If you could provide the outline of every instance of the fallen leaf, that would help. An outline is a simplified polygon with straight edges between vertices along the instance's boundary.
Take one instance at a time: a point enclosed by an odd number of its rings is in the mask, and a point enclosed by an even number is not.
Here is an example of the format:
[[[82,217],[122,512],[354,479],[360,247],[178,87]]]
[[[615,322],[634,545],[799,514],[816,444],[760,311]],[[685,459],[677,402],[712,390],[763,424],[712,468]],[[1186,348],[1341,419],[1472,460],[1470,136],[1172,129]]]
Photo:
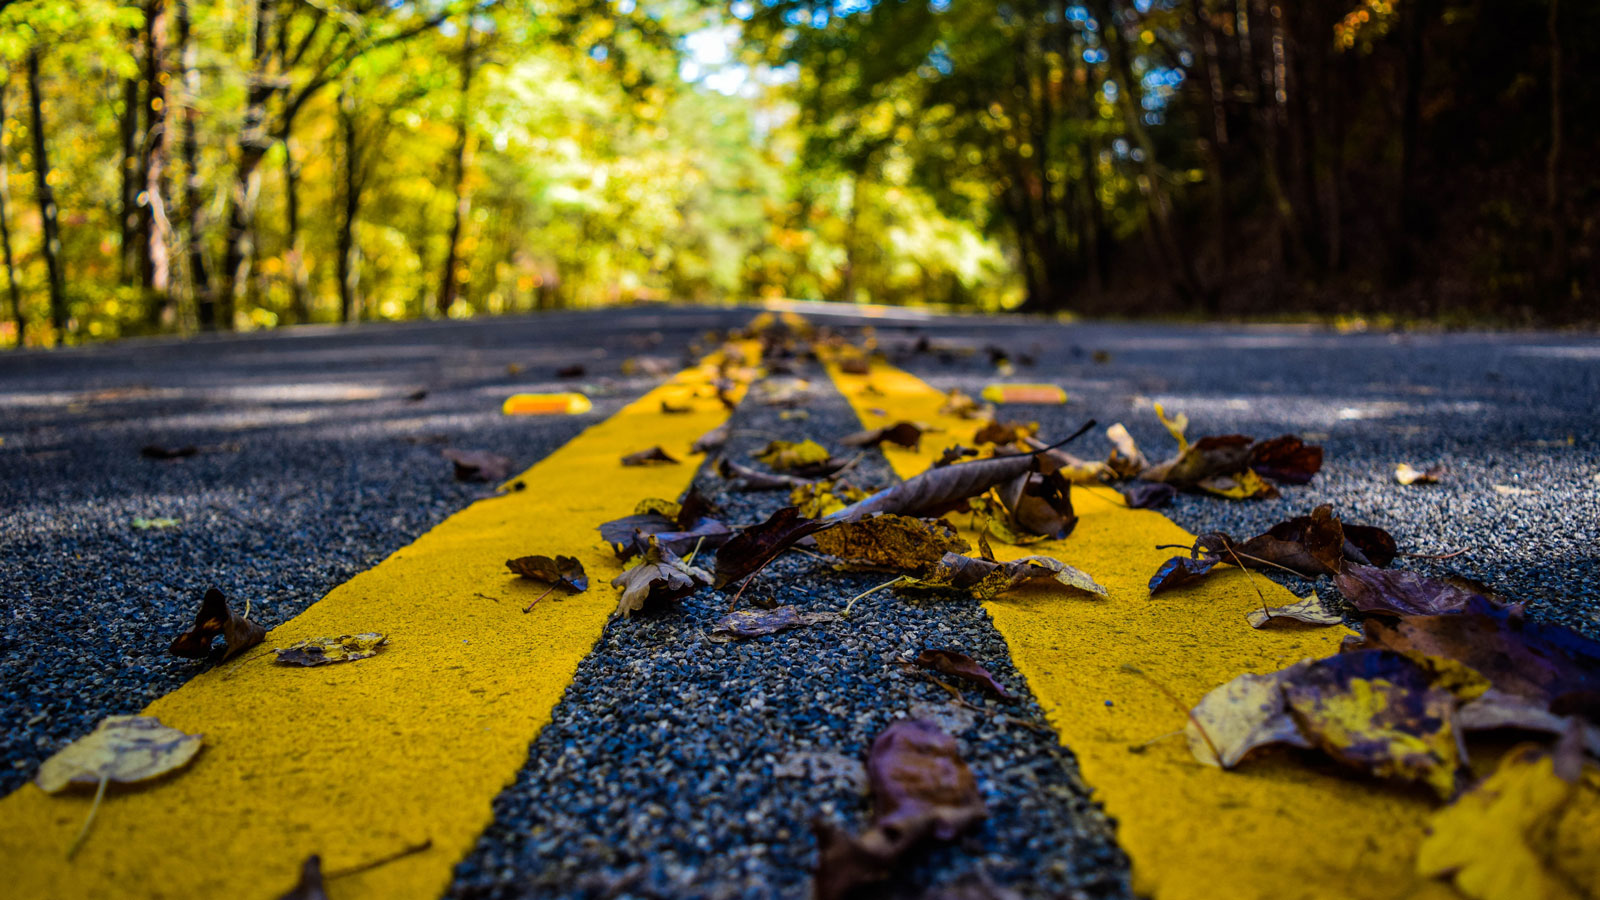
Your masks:
[[[1173,557],[1166,561],[1151,578],[1148,586],[1151,595],[1165,591],[1189,586],[1203,580],[1220,561],[1216,556],[1200,559],[1188,557]]]
[[[977,456],[979,451],[975,449],[959,445],[955,445],[944,449],[939,460],[933,463],[934,467],[946,466],[961,460]]]
[[[1021,584],[1048,579],[1069,587],[1103,597],[1108,596],[1108,591],[1085,572],[1051,557],[1031,556],[1005,562],[969,557],[954,553],[946,553],[932,570],[921,577],[908,579],[903,584],[908,587],[922,589],[955,589],[965,591],[979,600],[987,601]]]
[[[1168,484],[1156,482],[1134,484],[1122,493],[1128,508],[1141,509],[1155,509],[1168,506],[1178,493],[1176,488]]]
[[[1558,715],[1536,700],[1490,688],[1481,695],[1461,705],[1456,712],[1458,727],[1467,732],[1514,730],[1561,736],[1576,728],[1582,745],[1590,755],[1600,759],[1600,725],[1592,724],[1574,716]]]
[[[136,783],[155,778],[187,765],[200,749],[203,736],[188,734],[161,724],[154,716],[123,715],[104,718],[91,733],[63,748],[42,763],[35,777],[36,784],[47,793],[57,793],[72,785],[95,786],[103,782]]]
[[[582,364],[572,364],[560,368],[556,370],[556,377],[566,379],[583,377],[586,373],[586,367]]]
[[[1190,712],[1185,731],[1187,744],[1195,759],[1204,764],[1230,770],[1257,748],[1273,745],[1285,745],[1306,748],[1312,746],[1291,717],[1282,690],[1283,681],[1310,664],[1309,660],[1276,672],[1265,674],[1243,674],[1209,692]]]
[[[170,528],[179,525],[181,520],[166,517],[152,518],[139,517],[130,521],[133,528],[140,530],[157,530]]]
[[[1113,445],[1113,449],[1107,460],[1107,465],[1118,477],[1132,477],[1149,468],[1150,464],[1122,423],[1115,423],[1107,429],[1106,435]]]
[[[1286,484],[1307,484],[1319,472],[1323,461],[1323,447],[1305,444],[1298,436],[1284,435],[1253,445],[1247,466],[1259,475]]]
[[[718,458],[714,468],[721,477],[728,480],[725,490],[738,492],[751,491],[794,489],[813,484],[813,480],[787,475],[764,472],[732,461],[725,458]]]
[[[1154,465],[1139,474],[1139,478],[1148,481],[1162,481],[1183,489],[1192,488],[1208,477],[1238,473],[1244,470],[1249,459],[1253,440],[1242,434],[1205,437],[1181,450],[1179,455],[1165,462]]]
[[[169,446],[157,444],[149,444],[142,447],[140,452],[143,457],[158,460],[171,460],[192,457],[200,452],[196,445]]]
[[[1038,535],[1057,540],[1065,539],[1074,528],[1078,520],[1071,503],[1070,484],[1059,472],[1026,472],[996,486],[995,491],[1006,511],[1011,526],[1026,533]]]
[[[916,449],[920,444],[921,437],[927,429],[915,423],[902,421],[891,425],[855,433],[840,439],[839,443],[844,446],[859,447],[875,447],[887,442],[906,448]]]
[[[989,421],[976,431],[972,439],[977,445],[986,443],[1004,445],[1014,443],[1037,433],[1039,426],[1037,422],[1026,423],[1018,421],[999,422]]]
[[[704,570],[687,564],[668,548],[662,547],[652,534],[638,564],[612,579],[611,585],[623,589],[614,616],[630,617],[633,611],[642,609],[646,602],[671,602],[679,600],[712,581],[711,575]]]
[[[1431,674],[1407,655],[1383,650],[1360,650],[1310,662],[1282,681],[1283,696],[1301,734],[1334,759],[1377,776],[1416,782],[1430,786],[1441,799],[1451,798],[1471,772],[1464,765],[1460,733],[1453,720],[1457,696],[1432,684]]]
[[[1213,495],[1235,500],[1256,499],[1269,499],[1279,496],[1277,489],[1262,479],[1260,475],[1250,468],[1232,474],[1212,475],[1201,479],[1193,485],[1197,489]]]
[[[1294,603],[1273,607],[1261,607],[1250,610],[1247,614],[1247,620],[1251,626],[1258,629],[1271,625],[1280,625],[1292,622],[1319,626],[1338,625],[1344,621],[1340,615],[1328,612],[1324,607],[1319,597],[1314,592]]]
[[[680,462],[672,457],[660,446],[656,446],[621,457],[622,466],[646,466],[658,463],[676,465]]]
[[[982,494],[997,485],[1014,479],[1029,472],[1034,464],[1033,455],[1017,455],[962,462],[932,468],[897,485],[888,488],[831,515],[830,519],[860,518],[874,513],[885,512],[906,515],[939,515],[952,509],[968,499]]]
[[[1106,463],[1084,460],[1057,447],[1051,447],[1043,441],[1031,436],[1023,436],[1018,439],[1022,445],[1040,454],[1040,471],[1047,474],[1060,474],[1073,484],[1098,484],[1116,479],[1116,474]]]
[[[299,879],[294,887],[288,892],[280,896],[278,900],[328,900],[325,890],[324,877],[321,867],[320,856],[313,854],[303,862]]]
[[[831,460],[831,455],[827,449],[814,441],[808,439],[799,442],[781,441],[771,441],[763,449],[751,455],[776,471],[783,472],[826,465]]]
[[[789,503],[799,509],[802,516],[809,518],[820,518],[826,516],[866,497],[866,492],[852,485],[828,480],[809,482],[794,487],[789,496]]]
[[[277,663],[302,667],[310,667],[361,660],[377,655],[379,649],[387,643],[387,636],[379,633],[343,634],[337,637],[322,637],[297,642],[289,647],[275,649]]]
[[[262,642],[266,632],[264,627],[246,618],[235,615],[229,607],[225,595],[217,588],[209,588],[204,595],[192,627],[169,643],[169,652],[182,658],[199,659],[209,655],[214,639],[221,634],[225,640],[224,661]]]
[[[838,367],[844,373],[856,375],[867,375],[870,371],[870,358],[863,356],[848,356],[838,360]]]
[[[691,453],[708,453],[720,449],[729,439],[731,432],[731,422],[724,422],[697,438],[691,446]]]
[[[505,480],[510,474],[512,461],[507,457],[487,451],[473,450],[461,450],[448,448],[441,451],[441,455],[453,463],[455,480],[474,482],[496,482]]]
[[[409,403],[418,403],[425,399],[429,394],[428,389],[416,389],[406,395],[405,400]]]
[[[955,740],[936,725],[924,720],[902,720],[891,725],[875,739],[866,765],[875,805],[871,826],[857,838],[825,822],[814,823],[819,843],[819,859],[813,892],[817,900],[843,900],[859,888],[886,880],[914,849],[928,840],[951,841],[986,817],[986,809],[970,769],[961,758]]]
[[[880,514],[856,520],[842,521],[815,534],[819,551],[848,561],[908,570],[920,570],[936,564],[945,553],[961,553],[970,548],[970,544],[959,537],[950,523],[937,519],[923,519],[892,514]]]
[[[585,570],[580,561],[570,556],[558,555],[554,558],[542,555],[529,555],[505,561],[507,568],[512,572],[522,577],[559,587],[570,595],[587,591],[589,584]]]
[[[1210,532],[1197,538],[1195,548],[1224,562],[1248,568],[1284,568],[1308,578],[1336,574],[1349,562],[1383,566],[1393,561],[1397,552],[1394,540],[1386,531],[1369,526],[1346,525],[1333,515],[1331,505],[1318,506],[1309,516],[1301,516],[1276,524],[1266,532],[1240,544],[1224,533]]]
[[[1495,689],[1537,700],[1549,708],[1574,699],[1580,702],[1600,694],[1600,643],[1563,627],[1528,619],[1518,609],[1501,607],[1484,597],[1470,597],[1461,612],[1438,615],[1401,616],[1393,625],[1380,618],[1365,622],[1362,648],[1381,648],[1457,661],[1486,677]]]
[[[1395,481],[1401,485],[1407,486],[1417,484],[1437,484],[1444,474],[1444,468],[1440,466],[1433,466],[1421,471],[1406,463],[1401,463],[1396,468],[1394,474]]]
[[[939,409],[939,415],[949,415],[967,419],[984,418],[989,418],[993,408],[986,404],[979,404],[974,398],[959,390],[953,388],[947,394],[944,402]]]
[[[842,614],[830,612],[801,612],[792,605],[785,605],[768,610],[737,610],[725,616],[715,624],[709,638],[713,642],[721,643],[767,635],[802,626],[841,620]]]
[[[1345,600],[1360,612],[1396,615],[1433,615],[1463,611],[1472,598],[1484,596],[1456,585],[1404,570],[1387,570],[1350,563],[1335,575],[1335,583]]]
[[[802,517],[796,507],[786,507],[777,511],[763,523],[743,529],[717,552],[715,587],[722,589],[753,574],[768,562],[801,539],[831,526],[833,522]]]
[[[1189,448],[1190,444],[1186,436],[1186,432],[1189,422],[1187,415],[1183,413],[1179,413],[1172,417],[1168,417],[1162,404],[1158,403],[1152,403],[1153,411],[1172,437],[1178,442],[1180,454]]]
[[[693,412],[693,407],[689,405],[678,405],[672,404],[665,400],[661,400],[660,411],[664,414],[687,414]]]
[[[1510,497],[1515,496],[1533,496],[1537,493],[1532,490],[1516,486],[1500,484],[1496,484],[1492,486],[1495,491],[1501,495]]]
[[[1600,805],[1599,778],[1578,776],[1574,781],[1563,777],[1557,760],[1543,747],[1523,745],[1505,755],[1492,775],[1430,818],[1426,834],[1418,850],[1417,873],[1423,876],[1449,880],[1462,895],[1477,900],[1581,900],[1595,896],[1583,885],[1597,885],[1591,831],[1579,835],[1580,847],[1588,843],[1587,860],[1552,853],[1560,843],[1553,834],[1568,822],[1582,819],[1565,815],[1572,806],[1583,804],[1591,821]]]
[[[1015,696],[996,680],[991,673],[966,654],[946,649],[924,649],[915,660],[917,666],[967,680],[978,685],[1002,700],[1011,701],[1015,700]]]

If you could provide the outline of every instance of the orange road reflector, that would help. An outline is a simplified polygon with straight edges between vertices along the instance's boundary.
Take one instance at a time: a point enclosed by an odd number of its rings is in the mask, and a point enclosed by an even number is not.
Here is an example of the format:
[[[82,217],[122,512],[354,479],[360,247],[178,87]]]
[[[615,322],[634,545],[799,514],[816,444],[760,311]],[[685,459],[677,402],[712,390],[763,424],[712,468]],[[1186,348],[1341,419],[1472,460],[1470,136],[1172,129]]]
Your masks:
[[[1057,386],[1045,384],[990,384],[981,391],[982,398],[989,402],[999,404],[1044,404],[1055,405],[1066,404],[1068,397],[1064,390]]]
[[[514,394],[505,400],[502,409],[504,415],[574,415],[590,412],[593,407],[590,399],[581,393],[566,392],[542,394],[526,393]]]

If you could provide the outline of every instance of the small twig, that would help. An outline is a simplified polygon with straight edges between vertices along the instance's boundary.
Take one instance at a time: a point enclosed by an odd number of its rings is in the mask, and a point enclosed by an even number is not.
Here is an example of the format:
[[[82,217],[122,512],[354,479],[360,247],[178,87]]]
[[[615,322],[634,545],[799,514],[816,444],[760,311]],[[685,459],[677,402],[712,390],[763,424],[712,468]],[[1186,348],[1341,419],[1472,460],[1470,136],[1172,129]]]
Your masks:
[[[336,879],[360,873],[395,861],[404,857],[428,850],[432,847],[432,840],[428,838],[417,844],[408,846],[396,852],[383,857],[350,867],[323,873],[324,880]]]
[[[859,452],[830,476],[828,476],[837,481],[840,477],[858,464],[866,455],[864,451]]]
[[[1271,613],[1264,594],[1256,584],[1248,568],[1244,567],[1233,547],[1230,544],[1225,546],[1230,555],[1234,557],[1235,564],[1244,572],[1251,586],[1257,593],[1262,605],[1262,610],[1267,616],[1269,621],[1274,618]]]
[[[1122,664],[1122,671],[1139,676],[1147,681],[1179,709],[1183,711],[1189,722],[1195,726],[1220,766],[1223,758],[1215,743],[1203,725],[1194,714],[1191,708],[1184,704],[1171,690],[1137,667],[1130,664]]]
[[[738,601],[744,592],[760,573],[777,558],[782,555],[781,551],[767,560],[756,570],[746,577],[730,602],[728,607],[731,612],[736,606]]]
[[[552,584],[546,591],[535,598],[528,606],[523,609],[523,613],[528,613],[538,602],[555,590],[556,585]]]
[[[104,796],[109,782],[109,776],[101,776],[91,807],[85,820],[66,853],[66,857],[70,860],[82,846],[88,834]]]
[[[892,586],[906,577],[902,575],[871,588],[851,598],[848,602],[843,612],[843,616],[848,618],[855,603],[869,595],[885,588]]]
[[[938,678],[927,671],[918,669],[918,673],[951,695],[955,702],[966,706],[970,706],[965,700],[960,690],[948,683]]]
[[[495,602],[500,602],[500,598],[490,596],[480,592],[475,592],[475,596],[485,599],[489,599]]]

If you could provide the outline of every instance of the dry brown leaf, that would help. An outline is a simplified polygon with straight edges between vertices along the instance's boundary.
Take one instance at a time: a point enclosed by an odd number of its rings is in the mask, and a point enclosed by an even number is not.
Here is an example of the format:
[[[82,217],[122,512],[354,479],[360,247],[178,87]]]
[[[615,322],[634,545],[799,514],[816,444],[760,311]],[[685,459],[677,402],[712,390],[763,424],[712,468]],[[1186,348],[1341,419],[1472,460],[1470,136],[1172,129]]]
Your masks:
[[[801,612],[793,605],[784,605],[768,610],[752,609],[734,611],[725,616],[715,624],[709,638],[713,642],[720,643],[763,636],[802,626],[841,620],[843,614],[831,612]]]
[[[204,596],[191,628],[173,640],[169,646],[169,652],[177,656],[192,659],[200,659],[209,655],[214,640],[219,634],[225,638],[225,651],[221,659],[226,660],[262,642],[267,629],[253,621],[233,613],[223,593],[215,588],[209,588]]]
[[[453,463],[455,479],[459,481],[496,482],[505,480],[510,474],[512,462],[508,457],[486,451],[447,448],[441,451],[441,455]]]
[[[679,461],[672,457],[660,446],[656,446],[627,455],[621,458],[622,466],[644,466],[656,464],[679,464]]]
[[[691,594],[697,589],[712,582],[711,574],[704,570],[687,564],[669,549],[661,546],[652,534],[638,564],[614,578],[611,585],[623,589],[614,616],[630,617],[632,612],[643,608],[646,602],[672,602]]]
[[[971,547],[948,522],[938,519],[924,519],[891,514],[880,514],[851,521],[842,521],[815,535],[816,544],[821,552],[852,562],[916,571],[935,565],[947,553],[963,553]]]

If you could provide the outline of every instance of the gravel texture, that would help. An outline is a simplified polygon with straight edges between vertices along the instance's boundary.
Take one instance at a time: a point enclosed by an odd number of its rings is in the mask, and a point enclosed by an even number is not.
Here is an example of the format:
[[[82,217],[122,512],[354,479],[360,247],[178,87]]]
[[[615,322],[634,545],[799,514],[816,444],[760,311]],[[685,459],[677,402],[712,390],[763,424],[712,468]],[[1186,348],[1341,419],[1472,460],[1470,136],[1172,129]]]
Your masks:
[[[712,643],[707,634],[729,607],[730,595],[707,587],[672,607],[612,622],[531,750],[529,765],[495,803],[496,821],[458,871],[454,898],[749,898],[806,896],[817,846],[808,823],[818,815],[860,831],[868,800],[861,787],[839,779],[790,778],[778,774],[797,754],[821,752],[863,761],[874,737],[899,717],[936,716],[959,741],[989,806],[989,821],[957,845],[937,850],[879,897],[917,897],[926,889],[982,878],[1031,898],[1128,897],[1125,861],[1101,816],[1010,662],[1002,639],[977,600],[911,599],[884,590],[858,602],[849,618],[742,642]],[[788,422],[754,390],[735,415],[728,457],[742,461],[772,438],[811,437],[829,446],[861,425],[818,366],[794,372],[811,384],[800,406],[810,417]],[[840,573],[816,555],[788,553],[767,567],[744,593],[740,606],[792,604],[804,611],[840,611],[850,598],[888,579],[882,572]],[[1004,705],[966,689],[968,709],[905,663],[927,647],[967,652],[1025,700]],[[789,501],[782,491],[715,495],[730,523],[757,523]],[[871,451],[850,476],[864,485],[887,485],[894,478],[880,453]],[[724,483],[702,473],[699,483],[710,492]]]

